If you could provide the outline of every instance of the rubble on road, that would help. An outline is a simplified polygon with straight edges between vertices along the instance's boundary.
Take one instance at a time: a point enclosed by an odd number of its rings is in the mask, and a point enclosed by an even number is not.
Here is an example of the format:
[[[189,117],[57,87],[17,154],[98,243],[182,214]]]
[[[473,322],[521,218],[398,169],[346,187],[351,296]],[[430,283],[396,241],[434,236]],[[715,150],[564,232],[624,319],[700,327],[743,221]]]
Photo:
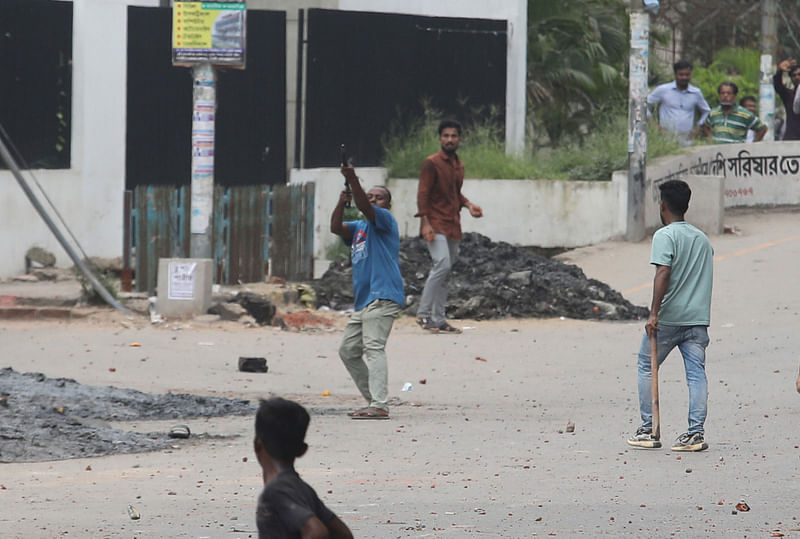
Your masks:
[[[536,253],[535,249],[515,246],[502,242],[492,242],[488,237],[475,233],[466,233],[461,241],[459,259],[452,269],[449,279],[449,294],[446,309],[449,318],[490,319],[512,317],[563,317],[577,319],[618,320],[633,320],[645,318],[649,309],[631,304],[619,293],[600,281],[587,278],[579,267],[549,259]],[[400,239],[400,266],[404,281],[407,300],[404,311],[408,314],[415,314],[431,263],[426,244],[420,237]],[[352,266],[347,261],[333,262],[322,278],[314,282],[318,305],[341,311],[353,308]]]
[[[0,462],[33,462],[97,456],[122,453],[137,453],[167,448],[174,444],[167,432],[140,433],[120,430],[107,423],[113,421],[188,419],[193,418],[232,415],[249,415],[255,413],[255,405],[244,399],[231,399],[185,394],[150,394],[130,389],[82,385],[74,380],[65,378],[49,378],[40,373],[19,373],[10,368],[1,368],[0,373]]]

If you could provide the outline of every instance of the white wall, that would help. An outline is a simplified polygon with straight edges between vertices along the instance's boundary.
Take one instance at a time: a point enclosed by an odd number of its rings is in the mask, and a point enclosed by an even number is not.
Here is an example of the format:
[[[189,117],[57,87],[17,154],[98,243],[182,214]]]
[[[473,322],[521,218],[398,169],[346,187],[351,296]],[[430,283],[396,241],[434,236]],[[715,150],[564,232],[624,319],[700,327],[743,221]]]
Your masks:
[[[159,0],[75,0],[73,12],[73,50],[71,168],[67,170],[32,170],[88,256],[116,257],[122,254],[123,201],[125,176],[127,6],[159,7]],[[319,7],[360,11],[377,11],[442,16],[455,16],[510,20],[508,99],[507,111],[509,139],[521,143],[524,132],[524,94],[526,15],[527,3],[523,0],[442,0],[438,2],[399,0],[371,1],[347,0],[249,0],[248,8],[286,9],[289,27],[296,17],[298,7]],[[56,255],[58,266],[70,266],[72,262],[39,217],[10,172],[0,170],[0,244],[4,255],[0,260],[0,279],[16,275],[24,271],[24,254],[33,244],[49,249]],[[288,101],[294,101],[294,75],[287,78]],[[287,51],[294,55],[296,44],[287,30]],[[295,64],[290,56],[286,67],[293,72]],[[290,133],[294,126],[293,117],[287,125]]]
[[[707,175],[724,177],[724,204],[725,208],[800,204],[800,141],[774,141],[749,144],[725,144],[694,147],[686,154],[660,158],[649,163],[646,170],[645,225],[650,231],[661,225],[658,210],[659,195],[658,184],[671,179],[686,179],[689,175],[698,176]],[[614,177],[621,182],[627,182],[627,171],[614,172]]]
[[[465,232],[479,232],[496,241],[545,247],[574,247],[592,244],[624,236],[627,219],[627,171],[614,172],[611,182],[592,182],[549,180],[487,180],[465,179],[462,191],[470,200],[483,207],[485,218],[474,219],[462,210],[462,227]],[[689,182],[695,194],[686,218],[711,234],[720,233],[724,208],[744,206],[800,205],[800,141],[747,144],[732,144],[697,147],[682,155],[665,157],[648,164],[646,173],[645,222],[649,231],[660,226],[658,185],[670,179],[682,179]],[[326,252],[338,239],[329,232],[329,218],[342,187],[342,179],[338,169],[309,169],[291,172],[291,183],[315,182],[315,232],[314,236],[315,276],[319,276],[327,267]],[[415,216],[417,179],[388,179],[384,168],[360,168],[358,173],[365,187],[383,183],[391,190],[393,198],[392,212],[397,220],[401,236],[412,236],[418,233],[418,220]]]
[[[73,7],[73,54],[71,168],[67,170],[36,170],[32,171],[88,255],[107,257],[120,256],[122,251],[122,218],[125,172],[125,151],[127,4],[158,6],[158,0],[125,1],[121,0],[75,0]],[[37,213],[10,172],[3,170],[0,174],[0,243],[4,256],[0,258],[0,277],[8,277],[24,272],[24,253],[33,245],[45,247],[55,253],[59,267],[73,264]]]
[[[544,247],[578,247],[622,236],[626,227],[624,190],[621,176],[612,182],[597,182],[538,180],[509,180],[465,179],[462,191],[472,202],[482,206],[484,218],[475,219],[462,209],[462,229],[466,232],[478,232],[495,240],[520,245],[534,245]],[[330,232],[330,216],[343,187],[343,181],[338,169],[291,170],[291,183],[304,183],[312,180],[315,184],[314,249],[314,273],[317,278],[326,270],[329,262],[325,257],[330,247],[341,240]],[[415,218],[417,179],[388,179],[384,168],[359,168],[358,173],[365,189],[375,185],[386,185],[392,193],[392,212],[397,220],[401,237],[418,235],[419,219]]]

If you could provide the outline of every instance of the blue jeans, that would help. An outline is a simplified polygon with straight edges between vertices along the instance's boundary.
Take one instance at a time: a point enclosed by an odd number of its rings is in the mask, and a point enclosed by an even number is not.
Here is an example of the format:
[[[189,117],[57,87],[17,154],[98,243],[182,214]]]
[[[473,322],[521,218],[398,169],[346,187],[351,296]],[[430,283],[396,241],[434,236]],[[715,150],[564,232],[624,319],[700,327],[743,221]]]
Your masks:
[[[677,346],[684,361],[689,397],[688,430],[689,434],[704,433],[704,424],[707,414],[707,404],[708,388],[705,370],[705,350],[709,342],[706,326],[669,326],[659,325],[657,341],[658,345],[658,363],[659,367],[673,349]],[[652,404],[651,363],[649,338],[646,333],[643,337],[638,355],[638,388],[640,412],[644,429],[652,431]]]

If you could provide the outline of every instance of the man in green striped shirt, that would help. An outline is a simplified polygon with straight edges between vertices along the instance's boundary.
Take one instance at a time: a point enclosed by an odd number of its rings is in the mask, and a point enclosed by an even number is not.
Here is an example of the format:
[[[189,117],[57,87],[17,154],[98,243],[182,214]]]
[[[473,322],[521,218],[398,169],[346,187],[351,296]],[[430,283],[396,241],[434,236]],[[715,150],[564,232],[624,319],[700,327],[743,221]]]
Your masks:
[[[755,114],[737,104],[738,87],[732,82],[724,82],[718,87],[719,105],[711,111],[703,126],[706,136],[712,136],[714,144],[745,142],[748,129],[755,131],[754,142],[762,141],[768,128]]]

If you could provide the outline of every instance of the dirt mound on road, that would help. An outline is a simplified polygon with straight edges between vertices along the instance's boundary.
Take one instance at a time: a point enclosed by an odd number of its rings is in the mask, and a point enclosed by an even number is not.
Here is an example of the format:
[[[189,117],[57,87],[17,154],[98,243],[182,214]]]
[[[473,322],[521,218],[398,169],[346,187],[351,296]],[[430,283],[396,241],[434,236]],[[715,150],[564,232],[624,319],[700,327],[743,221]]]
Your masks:
[[[166,432],[143,433],[122,431],[103,423],[109,421],[188,419],[200,417],[255,414],[255,406],[246,400],[199,396],[187,394],[149,394],[130,389],[82,385],[71,379],[61,378],[49,378],[39,373],[18,373],[9,367],[0,370],[0,462],[33,462],[97,456],[120,453],[138,453],[166,448],[175,443]]]
[[[492,242],[488,237],[475,233],[467,233],[461,242],[459,258],[450,275],[447,314],[450,318],[490,319],[510,317],[564,317],[576,319],[633,320],[645,318],[648,314],[647,308],[635,306],[623,298],[621,294],[600,281],[587,278],[579,267],[549,259],[536,253],[534,249],[514,246],[504,242]],[[407,300],[405,310],[406,314],[415,314],[431,262],[425,243],[421,238],[405,238],[400,241],[400,266],[404,281]],[[314,281],[318,305],[338,310],[353,309],[352,270],[349,260],[344,262],[334,262],[320,280]]]

